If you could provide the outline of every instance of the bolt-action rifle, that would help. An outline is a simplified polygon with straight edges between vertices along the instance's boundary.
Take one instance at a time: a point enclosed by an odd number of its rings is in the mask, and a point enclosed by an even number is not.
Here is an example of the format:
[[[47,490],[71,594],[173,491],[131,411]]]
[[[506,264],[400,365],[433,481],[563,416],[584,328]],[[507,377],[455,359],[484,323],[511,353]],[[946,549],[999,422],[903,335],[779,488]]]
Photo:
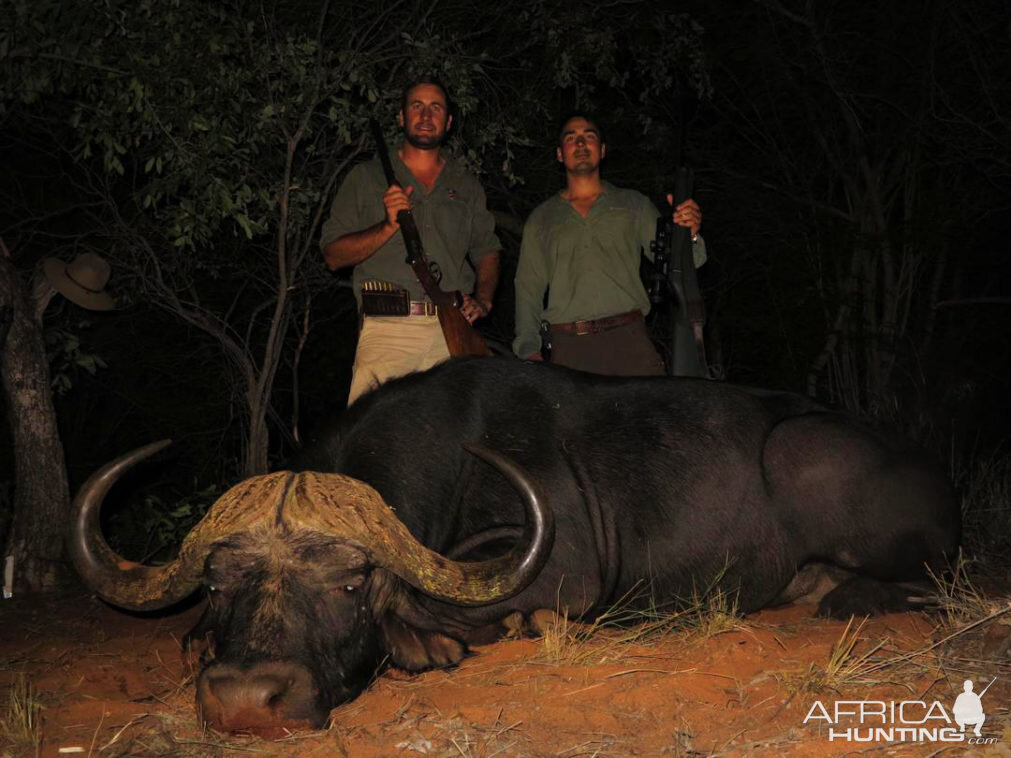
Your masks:
[[[458,290],[446,292],[441,289],[426,260],[420,235],[410,208],[398,211],[397,218],[407,251],[406,262],[410,265],[427,296],[437,308],[438,319],[451,356],[472,355],[492,355],[491,351],[487,344],[459,310],[463,303],[463,294]],[[401,186],[395,175],[381,127],[373,118],[370,123],[376,145],[376,150],[382,164],[387,181],[391,185]]]
[[[674,192],[674,208],[664,203],[664,209],[657,221],[656,239],[651,245],[655,263],[647,282],[648,293],[653,307],[653,324],[656,331],[667,336],[669,352],[668,370],[671,375],[712,378],[716,375],[707,364],[703,335],[706,317],[704,302],[698,283],[694,262],[693,243],[689,229],[673,223],[673,209],[693,196],[694,173],[684,160],[690,114],[687,106],[695,104],[687,81],[682,76],[679,80],[679,111],[677,147],[678,163]],[[667,317],[664,325],[664,309]]]
[[[669,318],[670,353],[669,370],[670,375],[708,377],[709,373],[706,361],[703,334],[705,319],[704,303],[696,276],[690,230],[674,223],[672,219],[673,208],[665,203],[664,210],[657,220],[656,238],[651,244],[654,261],[648,282],[648,292],[653,308],[667,307]],[[677,174],[674,193],[674,207],[692,196],[693,171],[688,167],[682,165]]]

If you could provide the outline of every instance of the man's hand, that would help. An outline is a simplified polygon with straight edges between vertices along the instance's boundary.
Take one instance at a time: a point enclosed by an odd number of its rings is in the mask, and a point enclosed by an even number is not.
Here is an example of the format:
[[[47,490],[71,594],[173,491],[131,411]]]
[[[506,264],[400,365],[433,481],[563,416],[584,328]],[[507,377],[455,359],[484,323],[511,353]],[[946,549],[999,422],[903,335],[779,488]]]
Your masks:
[[[387,224],[394,230],[399,229],[399,224],[397,221],[397,214],[402,210],[410,210],[411,206],[409,198],[414,189],[413,186],[408,186],[406,191],[401,186],[394,184],[389,187],[383,196],[383,201],[385,206],[387,217]]]
[[[461,312],[469,323],[473,324],[477,319],[488,315],[492,307],[491,301],[481,301],[469,295],[463,295],[463,304],[460,308]]]
[[[700,209],[696,202],[692,199],[687,199],[676,207],[673,214],[673,222],[680,226],[689,228],[693,239],[698,235],[702,222],[702,214]],[[672,206],[674,201],[673,194],[668,193],[666,198]]]

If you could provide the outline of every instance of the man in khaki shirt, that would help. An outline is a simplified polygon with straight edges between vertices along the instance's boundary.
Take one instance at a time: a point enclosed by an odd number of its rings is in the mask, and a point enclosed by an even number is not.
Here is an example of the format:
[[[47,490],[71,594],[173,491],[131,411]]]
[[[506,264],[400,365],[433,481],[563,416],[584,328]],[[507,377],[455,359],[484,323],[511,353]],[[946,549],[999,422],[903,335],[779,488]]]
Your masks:
[[[568,117],[561,127],[557,159],[565,167],[567,187],[535,209],[525,225],[515,282],[516,296],[516,337],[512,346],[518,357],[540,361],[540,321],[549,322],[553,362],[593,373],[616,375],[664,374],[664,365],[645,329],[644,318],[651,305],[638,271],[642,251],[652,258],[649,243],[654,239],[658,212],[650,200],[637,191],[615,187],[600,178],[600,163],[607,151],[600,129],[593,119],[582,113]],[[704,243],[698,235],[703,215],[694,200],[688,199],[674,210],[673,221],[691,230],[696,268],[706,260]],[[549,293],[546,308],[544,304],[545,290]]]
[[[459,290],[465,293],[461,313],[471,322],[489,313],[498,279],[500,243],[494,233],[494,220],[486,205],[485,195],[477,179],[441,149],[453,120],[445,87],[432,77],[422,77],[406,86],[398,122],[404,131],[404,142],[389,153],[400,186],[388,185],[378,157],[351,170],[337,193],[321,234],[321,248],[327,265],[331,270],[354,265],[353,282],[362,318],[348,404],[389,379],[428,368],[450,357],[435,310],[406,260],[406,248],[396,218],[399,210],[410,208],[415,218],[428,261],[439,271],[442,290]],[[370,313],[362,295],[362,289],[406,290],[410,314],[399,316]]]

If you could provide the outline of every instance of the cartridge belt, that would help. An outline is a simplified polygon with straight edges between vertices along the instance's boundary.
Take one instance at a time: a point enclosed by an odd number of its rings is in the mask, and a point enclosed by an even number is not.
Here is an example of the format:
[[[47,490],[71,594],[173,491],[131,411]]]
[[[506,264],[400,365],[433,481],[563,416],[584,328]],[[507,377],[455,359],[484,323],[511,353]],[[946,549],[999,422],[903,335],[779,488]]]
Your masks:
[[[364,283],[361,291],[362,315],[371,316],[408,316],[423,315],[428,316],[437,315],[438,309],[436,305],[428,300],[410,300],[408,290],[396,286],[386,282],[369,281]]]

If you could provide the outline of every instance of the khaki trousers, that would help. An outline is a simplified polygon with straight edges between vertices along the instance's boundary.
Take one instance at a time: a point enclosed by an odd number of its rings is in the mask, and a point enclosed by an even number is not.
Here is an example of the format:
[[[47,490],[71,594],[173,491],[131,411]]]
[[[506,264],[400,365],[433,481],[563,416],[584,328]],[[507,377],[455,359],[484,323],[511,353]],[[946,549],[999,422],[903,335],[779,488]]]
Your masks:
[[[450,355],[437,316],[364,316],[354,361],[352,378],[348,401],[349,407],[360,396],[375,389],[388,380],[414,372],[425,370],[448,359]]]

